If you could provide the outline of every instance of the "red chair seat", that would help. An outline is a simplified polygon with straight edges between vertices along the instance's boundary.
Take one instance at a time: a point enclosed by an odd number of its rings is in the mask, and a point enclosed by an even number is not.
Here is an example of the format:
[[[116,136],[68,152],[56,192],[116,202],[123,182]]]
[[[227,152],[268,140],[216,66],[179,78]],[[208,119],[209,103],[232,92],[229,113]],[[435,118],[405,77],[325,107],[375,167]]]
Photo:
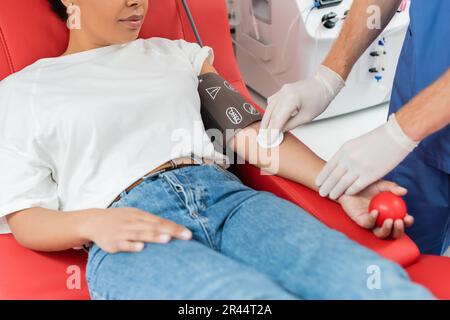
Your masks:
[[[84,276],[87,259],[87,254],[82,250],[71,250],[54,253],[48,253],[32,251],[18,244],[11,234],[0,235],[0,300],[19,299],[50,299],[54,300],[61,299],[76,300],[89,299],[89,294],[86,281]]]

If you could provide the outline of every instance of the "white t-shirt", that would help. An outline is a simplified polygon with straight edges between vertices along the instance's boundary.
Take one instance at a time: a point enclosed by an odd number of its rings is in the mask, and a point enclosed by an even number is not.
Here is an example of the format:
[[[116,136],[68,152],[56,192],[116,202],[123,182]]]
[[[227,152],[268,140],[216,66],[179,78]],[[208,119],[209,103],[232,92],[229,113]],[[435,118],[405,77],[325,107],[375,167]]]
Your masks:
[[[151,170],[171,159],[193,155],[219,161],[226,160],[225,156],[215,151],[204,129],[200,113],[200,99],[197,92],[199,74],[206,58],[213,64],[213,49],[181,40],[174,41],[160,38],[145,39],[140,39],[124,44],[108,46],[61,57],[42,59],[0,82],[0,233],[10,232],[4,217],[9,213],[33,207],[40,207],[63,211],[70,211],[94,208],[106,208],[121,191]]]

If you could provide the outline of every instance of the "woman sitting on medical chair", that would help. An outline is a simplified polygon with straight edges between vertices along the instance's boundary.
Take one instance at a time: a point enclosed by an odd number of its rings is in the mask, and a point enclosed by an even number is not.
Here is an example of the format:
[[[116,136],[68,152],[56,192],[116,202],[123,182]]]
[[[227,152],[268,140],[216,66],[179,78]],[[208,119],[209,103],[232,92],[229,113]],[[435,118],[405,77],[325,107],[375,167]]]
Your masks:
[[[215,151],[201,123],[198,75],[213,72],[213,50],[180,40],[174,41],[159,38],[137,39],[148,5],[148,0],[82,0],[70,1],[49,0],[56,12],[64,19],[67,5],[70,12],[81,13],[81,29],[71,29],[67,51],[60,57],[41,59],[0,83],[0,176],[0,216],[4,216],[17,241],[28,248],[41,251],[59,251],[90,244],[86,275],[91,296],[95,299],[285,299],[312,298],[432,298],[427,290],[411,282],[401,267],[381,257],[321,223],[297,206],[270,193],[256,191],[242,184],[240,180],[221,166],[225,156]],[[317,190],[313,180],[324,165],[323,161],[290,135],[262,161],[258,155],[269,151],[255,144],[259,123],[255,123],[236,134],[229,145],[239,156],[270,172],[276,159],[277,174]],[[356,196],[342,196],[339,201],[349,216],[362,226],[373,228],[377,216],[366,212],[369,199],[381,190],[389,190],[401,195],[406,191],[390,182],[380,181]],[[412,223],[409,217],[393,226],[392,220],[374,232],[381,237],[401,237],[404,226]],[[368,267],[377,265],[383,273],[382,289],[370,290],[366,284]],[[178,141],[190,137],[190,144]]]

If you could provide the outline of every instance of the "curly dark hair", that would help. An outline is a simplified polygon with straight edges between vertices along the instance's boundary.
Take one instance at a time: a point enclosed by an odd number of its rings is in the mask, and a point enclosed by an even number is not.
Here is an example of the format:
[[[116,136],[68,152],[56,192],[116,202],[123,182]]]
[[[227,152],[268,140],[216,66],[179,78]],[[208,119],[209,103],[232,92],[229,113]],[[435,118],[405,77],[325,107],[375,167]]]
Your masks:
[[[65,6],[61,1],[62,0],[48,0],[49,4],[50,2],[51,10],[56,13],[61,20],[65,21],[68,19],[67,10]]]

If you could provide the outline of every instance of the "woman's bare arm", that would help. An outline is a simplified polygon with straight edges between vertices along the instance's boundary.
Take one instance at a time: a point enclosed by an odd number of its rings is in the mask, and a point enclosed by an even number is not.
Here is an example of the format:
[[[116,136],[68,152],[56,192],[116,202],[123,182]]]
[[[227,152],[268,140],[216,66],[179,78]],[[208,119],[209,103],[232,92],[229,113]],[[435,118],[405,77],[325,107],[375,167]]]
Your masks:
[[[8,224],[16,239],[20,244],[28,248],[39,251],[59,251],[68,249],[74,247],[82,246],[90,241],[83,233],[84,224],[88,221],[90,217],[96,214],[97,209],[62,213],[58,211],[38,207],[34,207],[7,215],[6,217]]]
[[[297,139],[291,133],[286,133],[284,140],[278,147],[270,149],[260,147],[257,141],[257,135],[259,131],[260,122],[256,122],[237,133],[231,143],[233,150],[242,158],[269,173],[283,177],[304,185],[313,190],[318,191],[318,187],[315,184],[315,179],[325,164],[325,162],[306,146]]]
[[[181,240],[190,240],[193,234],[184,227],[173,222],[137,208],[129,207],[101,209],[90,209],[77,211],[65,212],[36,207],[9,214],[6,218],[13,234],[18,242],[27,248],[39,251],[60,251],[81,246],[92,241],[104,250],[110,253],[123,252],[134,252],[142,250],[145,242],[166,243],[175,237]]]

